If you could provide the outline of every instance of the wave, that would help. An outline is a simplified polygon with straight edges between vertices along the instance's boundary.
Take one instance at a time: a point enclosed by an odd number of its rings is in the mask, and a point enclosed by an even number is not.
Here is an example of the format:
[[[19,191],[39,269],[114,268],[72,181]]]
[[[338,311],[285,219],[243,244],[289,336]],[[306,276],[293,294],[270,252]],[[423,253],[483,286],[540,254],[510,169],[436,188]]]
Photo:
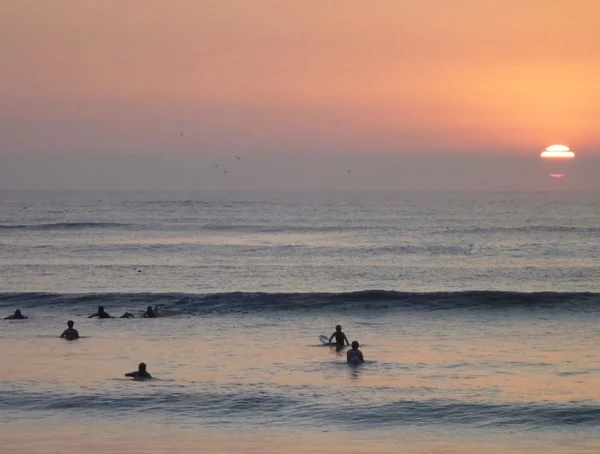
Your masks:
[[[280,233],[284,234],[297,233],[350,233],[373,232],[386,232],[396,227],[385,223],[374,224],[370,221],[366,222],[340,223],[305,224],[300,222],[280,224],[273,224],[268,218],[256,220],[252,223],[220,223],[202,222],[192,219],[182,219],[168,222],[162,225],[156,225],[149,227],[157,230],[170,229],[177,229],[232,233],[267,233],[271,234]],[[600,228],[596,227],[561,226],[545,226],[485,227],[471,227],[439,228],[426,229],[428,235],[454,235],[461,234],[466,235],[513,234],[550,234],[554,233],[567,234],[600,234]],[[75,222],[37,223],[23,224],[0,224],[0,231],[25,230],[43,231],[124,228],[131,227],[135,224],[115,222],[84,222]]]
[[[527,234],[534,233],[565,233],[594,234],[600,233],[600,228],[596,227],[564,226],[532,225],[526,226],[502,227],[495,226],[491,227],[470,227],[447,229],[440,229],[434,233],[441,234],[496,234],[519,233],[523,233]]]
[[[263,205],[267,206],[271,205],[271,202],[262,200],[216,200],[203,200],[188,199],[184,200],[149,200],[138,202],[126,202],[127,204],[140,205],[165,205],[170,207],[177,206],[192,206],[213,207],[226,208],[230,207]]]
[[[35,310],[65,309],[84,314],[99,305],[104,305],[108,311],[142,309],[149,305],[159,305],[164,315],[201,316],[215,314],[241,314],[284,311],[289,312],[344,312],[426,311],[447,311],[456,310],[479,311],[499,311],[511,309],[528,310],[552,310],[576,312],[589,312],[600,311],[600,293],[517,292],[489,291],[435,292],[422,293],[374,290],[333,293],[262,293],[240,292],[201,294],[177,293],[99,293],[77,294],[27,293],[0,293],[0,307],[6,310],[16,308]]]
[[[127,227],[131,224],[104,222],[63,222],[61,223],[26,224],[0,224],[0,230],[66,230],[89,229],[97,229],[121,227]]]
[[[266,219],[264,224],[200,224],[195,226],[196,228],[209,231],[228,232],[241,232],[264,233],[280,233],[284,234],[295,233],[311,233],[352,232],[367,231],[376,230],[371,226],[365,226],[355,225],[351,226],[337,225],[306,225],[296,224],[274,225],[270,224]]]
[[[18,411],[21,417],[24,412],[63,412],[115,418],[130,418],[136,414],[151,415],[172,420],[183,419],[188,420],[201,419],[208,422],[229,424],[236,422],[253,425],[266,424],[320,426],[324,424],[367,429],[403,426],[443,425],[448,426],[469,426],[479,428],[518,427],[524,430],[544,429],[549,427],[580,426],[594,427],[600,425],[600,406],[594,402],[495,403],[466,402],[447,399],[397,400],[390,402],[350,402],[346,399],[323,402],[316,398],[291,394],[243,389],[237,391],[171,392],[165,389],[152,389],[152,394],[144,394],[131,390],[126,394],[105,393],[101,394],[43,393],[16,391],[0,393],[0,407],[9,419],[11,411]],[[345,416],[342,418],[331,418],[331,414]],[[141,384],[131,385],[148,387]]]

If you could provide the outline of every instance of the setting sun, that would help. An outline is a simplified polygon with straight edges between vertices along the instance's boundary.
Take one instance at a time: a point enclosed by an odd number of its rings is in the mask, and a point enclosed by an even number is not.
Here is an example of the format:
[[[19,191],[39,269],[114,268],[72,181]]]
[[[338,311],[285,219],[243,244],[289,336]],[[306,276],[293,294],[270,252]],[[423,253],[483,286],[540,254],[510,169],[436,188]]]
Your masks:
[[[575,154],[571,151],[570,151],[569,147],[562,145],[551,145],[546,148],[541,154],[541,158],[574,158]]]

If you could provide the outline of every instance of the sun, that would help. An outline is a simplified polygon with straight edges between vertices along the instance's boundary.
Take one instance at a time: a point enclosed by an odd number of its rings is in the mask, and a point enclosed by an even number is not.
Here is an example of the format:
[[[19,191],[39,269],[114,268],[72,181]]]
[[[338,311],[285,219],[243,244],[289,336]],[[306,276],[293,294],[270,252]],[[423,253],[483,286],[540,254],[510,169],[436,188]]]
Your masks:
[[[550,145],[539,155],[543,158],[554,158],[571,159],[575,157],[575,153],[571,152],[568,146],[561,145]]]

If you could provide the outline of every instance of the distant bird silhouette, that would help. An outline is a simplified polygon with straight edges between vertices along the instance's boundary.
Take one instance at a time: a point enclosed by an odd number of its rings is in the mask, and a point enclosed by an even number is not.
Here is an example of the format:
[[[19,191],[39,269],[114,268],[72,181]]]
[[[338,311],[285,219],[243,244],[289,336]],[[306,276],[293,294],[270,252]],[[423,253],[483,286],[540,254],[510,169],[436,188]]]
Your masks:
[[[219,165],[215,165],[214,168],[217,168],[218,166]]]
[[[224,173],[227,173],[227,170],[225,170]]]
[[[346,171],[349,173],[352,171],[350,170]]]
[[[178,134],[181,136],[182,136],[185,134],[183,133]]]
[[[241,157],[237,155],[234,156],[239,160],[241,159]]]

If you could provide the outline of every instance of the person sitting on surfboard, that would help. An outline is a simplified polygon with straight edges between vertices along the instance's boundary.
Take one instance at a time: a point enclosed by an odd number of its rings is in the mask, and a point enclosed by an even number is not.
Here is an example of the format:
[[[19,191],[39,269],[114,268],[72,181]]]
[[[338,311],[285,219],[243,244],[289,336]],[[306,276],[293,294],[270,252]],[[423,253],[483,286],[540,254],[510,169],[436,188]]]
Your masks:
[[[153,310],[152,306],[149,306],[148,305],[147,310],[143,315],[144,318],[154,318],[158,317],[158,308],[156,305],[154,309]]]
[[[60,338],[66,338],[66,340],[72,340],[79,339],[79,335],[78,330],[74,329],[74,323],[71,319],[67,322],[68,328],[61,334]]]
[[[27,319],[28,317],[22,314],[20,309],[17,309],[13,315],[8,316],[3,319],[6,320],[10,320],[23,319]]]
[[[133,314],[129,312],[126,312],[121,316],[118,318],[135,318],[134,314]]]
[[[136,380],[151,379],[152,377],[150,373],[146,371],[146,364],[142,362],[138,365],[138,370],[133,372],[127,373],[126,372],[125,377],[130,377],[135,379]]]
[[[342,327],[341,325],[337,325],[336,327],[336,331],[332,334],[329,340],[329,344],[335,336],[337,346],[344,346],[345,341],[345,345],[349,345],[349,342],[346,336],[342,331]]]
[[[103,306],[99,306],[98,309],[97,313],[94,314],[89,316],[88,318],[90,318],[97,317],[102,319],[109,318],[115,318],[113,317],[112,317],[105,311]]]
[[[359,342],[357,341],[353,341],[351,347],[352,347],[347,353],[347,362],[353,364],[363,363],[364,362],[364,358],[362,352],[358,349],[359,347]]]

